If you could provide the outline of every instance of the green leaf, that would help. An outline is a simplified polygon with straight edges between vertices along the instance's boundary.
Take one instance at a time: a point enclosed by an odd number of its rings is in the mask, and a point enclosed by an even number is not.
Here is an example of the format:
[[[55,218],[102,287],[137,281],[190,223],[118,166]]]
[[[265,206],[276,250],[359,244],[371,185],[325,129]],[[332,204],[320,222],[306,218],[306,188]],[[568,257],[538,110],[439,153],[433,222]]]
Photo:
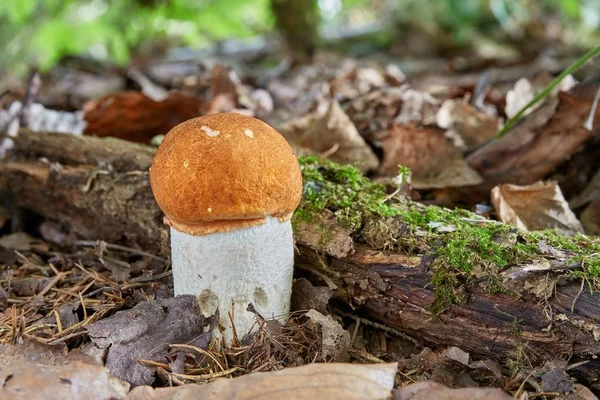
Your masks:
[[[579,18],[581,9],[579,0],[560,0],[560,8],[561,6],[563,12],[572,18]]]
[[[126,42],[125,38],[119,35],[111,36],[109,43],[109,48],[110,54],[115,62],[120,65],[125,65],[129,60],[129,49]]]
[[[5,15],[7,16],[9,21],[15,23],[23,23],[32,16],[38,4],[38,0],[4,0],[0,2],[0,16]]]

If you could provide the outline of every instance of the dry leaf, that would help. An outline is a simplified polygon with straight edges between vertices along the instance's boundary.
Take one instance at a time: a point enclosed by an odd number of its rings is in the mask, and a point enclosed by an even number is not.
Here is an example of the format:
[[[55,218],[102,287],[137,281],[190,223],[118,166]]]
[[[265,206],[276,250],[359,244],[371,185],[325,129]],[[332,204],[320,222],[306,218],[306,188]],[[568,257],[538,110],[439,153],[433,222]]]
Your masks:
[[[203,317],[198,310],[197,297],[189,295],[182,295],[171,299],[157,300],[149,302],[141,302],[132,309],[118,312],[113,316],[88,325],[86,328],[94,344],[101,349],[108,349],[106,360],[106,365],[114,375],[135,385],[151,384],[154,380],[155,367],[139,363],[140,359],[159,361],[163,362],[168,354],[170,344],[197,342],[197,346],[202,347],[201,342],[206,347],[210,340],[211,331],[204,333],[204,329],[211,321]]]
[[[531,82],[526,78],[521,78],[515,83],[513,88],[506,93],[506,102],[505,111],[507,118],[512,118],[541,91],[542,91],[553,78],[551,74],[546,71],[540,71]],[[558,86],[554,88],[551,95],[554,96],[560,91],[564,92],[570,90],[578,83],[570,73],[560,82]],[[539,102],[528,109],[524,115],[527,115],[539,108],[543,104]]]
[[[69,364],[54,366],[38,364],[34,362],[20,361],[0,368],[0,398],[15,400],[41,400],[54,399],[68,400],[123,399],[129,391],[129,384],[112,376],[106,368],[77,361]]]
[[[439,127],[447,129],[446,136],[452,139],[456,146],[462,148],[470,148],[482,143],[494,136],[499,127],[500,120],[498,117],[486,115],[471,105],[462,100],[452,99],[448,99],[443,103],[436,116],[436,121]]]
[[[394,390],[393,400],[428,400],[432,399],[441,400],[510,400],[514,398],[507,394],[500,389],[496,388],[463,388],[453,389],[436,382],[430,381],[420,382],[408,385],[400,389]]]
[[[0,366],[8,366],[22,362],[34,362],[38,364],[57,366],[69,364],[75,361],[79,361],[91,364],[95,364],[94,360],[87,356],[77,350],[69,351],[67,346],[63,343],[56,345],[50,345],[39,342],[33,339],[26,339],[20,344],[8,344],[0,345]]]
[[[397,65],[393,64],[388,64],[385,68],[385,78],[388,83],[392,85],[399,85],[406,81],[406,76]]]
[[[515,84],[513,88],[506,93],[506,101],[505,112],[508,118],[512,118],[514,116],[537,95],[537,91],[527,78],[520,78]],[[539,107],[540,103],[537,104],[537,105],[528,109],[525,115],[529,114]]]
[[[88,135],[93,135],[103,137],[110,136],[136,142],[149,143],[154,136],[166,133],[176,125],[184,121],[201,115],[204,106],[204,102],[194,97],[181,93],[173,92],[164,100],[160,102],[154,101],[140,92],[122,92],[86,103],[84,107],[87,126],[84,133]]]
[[[326,153],[330,159],[338,163],[353,164],[358,163],[358,167],[364,172],[378,167],[379,162],[373,151],[359,134],[352,122],[344,112],[337,101],[332,101],[327,111],[323,116],[313,115],[298,121],[293,121],[281,128],[283,134],[292,141],[302,146],[320,153]]]
[[[232,379],[221,379],[205,385],[189,385],[173,388],[165,388],[153,389],[147,386],[138,387],[131,391],[126,400],[169,400],[175,398],[179,400],[247,399],[268,400],[278,400],[283,397],[296,400],[313,400],[317,399],[338,400],[382,400],[389,399],[392,394],[392,390],[397,367],[397,363],[369,365],[331,363],[329,364],[314,364],[272,372],[264,373],[259,372]]]
[[[446,349],[442,352],[443,356],[448,359],[466,366],[469,366],[469,361],[470,357],[469,353],[468,353],[457,347],[451,346]]]
[[[294,280],[293,285],[291,303],[291,311],[304,311],[313,309],[323,314],[327,314],[327,306],[332,295],[332,288],[325,286],[314,286],[311,282],[304,278],[301,278]]]
[[[341,73],[330,82],[332,94],[339,98],[353,99],[359,96],[380,88],[386,85],[386,79],[378,66],[370,67],[359,67],[354,60],[348,60],[345,64],[341,66]]]
[[[592,391],[586,387],[578,383],[573,384],[574,393],[580,398],[573,398],[573,400],[598,400],[598,397],[592,393]]]
[[[0,247],[8,249],[12,249],[20,251],[28,251],[33,248],[45,251],[49,251],[49,244],[39,239],[33,237],[24,232],[18,232],[10,234],[0,237]]]
[[[482,179],[465,161],[460,151],[448,140],[444,137],[444,133],[439,129],[428,127],[419,127],[412,125],[398,125],[389,130],[382,140],[384,156],[378,173],[387,176],[394,176],[398,174],[398,165],[409,167],[412,172],[412,184],[415,189],[456,187],[482,184]]]
[[[583,227],[569,207],[558,185],[554,180],[547,182],[539,182],[526,186],[521,186],[509,184],[499,185],[492,190],[491,198],[498,217],[502,222],[514,225],[523,230],[533,230],[556,229],[565,234],[571,235],[577,232],[583,232]]]
[[[562,368],[555,368],[551,370],[544,373],[541,378],[541,388],[546,392],[557,392],[562,393],[571,392],[573,389],[573,383],[571,382],[571,378],[565,371],[564,367]]]
[[[424,125],[430,125],[435,124],[437,115],[439,108],[439,103],[429,93],[412,89],[408,89],[403,92],[402,96],[403,104],[399,115],[395,118],[394,122],[398,124],[418,123]]]
[[[404,88],[392,87],[385,87],[354,99],[344,105],[344,109],[356,127],[361,136],[370,142],[377,143],[379,139],[380,134],[384,133],[393,125],[393,121],[400,111],[402,106],[403,100]]]
[[[14,345],[10,344],[0,345],[0,398],[17,400],[76,399],[123,398],[129,390],[129,384],[118,380],[109,374],[108,369],[95,365],[94,360],[77,350],[69,351],[64,343],[57,345],[48,345],[29,339],[20,344]]]
[[[583,126],[587,119],[590,111],[593,99],[575,97],[571,92],[567,93],[560,92],[558,98],[552,98],[537,110],[525,118],[522,122],[501,138],[493,141],[468,156],[467,161],[484,179],[483,189],[488,189],[500,183],[507,182],[518,184],[530,184],[543,179],[577,150],[584,143],[592,137],[593,133]],[[600,110],[596,110],[596,120],[600,115]]]
[[[336,321],[329,315],[326,316],[315,310],[310,310],[304,314],[314,323],[320,326],[322,343],[322,349],[320,353],[320,361],[325,362],[345,362],[349,361],[349,355],[348,350],[350,346],[350,334]]]

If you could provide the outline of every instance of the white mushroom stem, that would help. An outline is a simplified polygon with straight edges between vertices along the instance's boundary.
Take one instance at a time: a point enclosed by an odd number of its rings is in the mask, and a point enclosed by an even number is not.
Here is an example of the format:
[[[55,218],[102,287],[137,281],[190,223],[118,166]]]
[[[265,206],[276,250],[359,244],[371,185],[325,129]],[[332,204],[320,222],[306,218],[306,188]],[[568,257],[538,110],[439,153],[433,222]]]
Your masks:
[[[225,345],[230,345],[233,338],[233,333],[229,313],[233,315],[236,333],[239,339],[257,327],[255,314],[247,310],[248,303],[252,303],[259,314],[266,319],[274,318],[284,322],[288,318],[291,293],[294,257],[292,228],[290,221],[282,222],[275,218],[267,218],[266,223],[259,226],[200,236],[194,236],[171,229],[171,245],[175,295],[190,294],[199,296],[200,309],[205,316],[214,315],[217,308],[220,312],[220,323],[224,330]]]

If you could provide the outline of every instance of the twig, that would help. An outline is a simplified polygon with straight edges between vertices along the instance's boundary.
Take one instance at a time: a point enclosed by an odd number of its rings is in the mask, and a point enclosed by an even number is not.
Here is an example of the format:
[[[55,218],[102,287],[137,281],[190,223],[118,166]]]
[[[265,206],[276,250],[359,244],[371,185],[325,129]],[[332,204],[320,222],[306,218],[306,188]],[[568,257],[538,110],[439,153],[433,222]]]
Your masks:
[[[533,375],[534,371],[531,371],[522,381],[519,387],[513,397],[517,397],[523,390],[525,385],[529,380],[529,378]]]
[[[574,313],[575,304],[581,295],[583,291],[584,288],[585,278],[582,278],[580,289],[573,300],[571,307],[571,313]]]
[[[214,379],[225,376],[233,374],[233,373],[242,370],[238,367],[234,367],[229,369],[218,372],[206,374],[198,375],[179,374],[172,372],[171,374],[179,378],[197,381],[207,379]]]
[[[221,371],[225,371],[225,369],[212,353],[203,349],[199,347],[185,344],[172,344],[168,346],[171,348],[182,349],[191,350],[199,352],[199,353],[207,356],[216,363],[221,370]]]
[[[150,253],[140,250],[124,246],[113,244],[108,243],[101,241],[89,241],[82,240],[78,241],[74,241],[74,245],[84,247],[95,247],[100,244],[104,244],[107,249],[127,252],[143,256],[162,261],[167,262],[168,260],[164,258],[156,256]]]
[[[331,148],[320,154],[320,157],[324,158],[328,158],[329,157],[338,151],[340,147],[339,143],[336,142]]]
[[[143,276],[135,278],[130,279],[131,282],[141,283],[146,282],[156,281],[169,276],[172,275],[172,271],[170,270],[156,275],[150,276]]]
[[[48,341],[47,344],[52,345],[58,344],[73,338],[76,337],[81,336],[86,334],[86,333],[85,329],[81,331],[72,333],[56,339]]]

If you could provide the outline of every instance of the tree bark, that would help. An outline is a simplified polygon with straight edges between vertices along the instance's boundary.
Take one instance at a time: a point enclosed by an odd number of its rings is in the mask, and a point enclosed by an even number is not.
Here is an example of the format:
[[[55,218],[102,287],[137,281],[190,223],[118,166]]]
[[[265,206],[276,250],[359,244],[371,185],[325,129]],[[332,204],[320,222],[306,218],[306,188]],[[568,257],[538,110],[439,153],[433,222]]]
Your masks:
[[[321,277],[326,276],[336,287],[333,300],[341,309],[349,310],[357,316],[409,335],[427,345],[456,346],[476,357],[492,359],[503,362],[509,359],[520,362],[524,366],[541,364],[545,361],[559,358],[574,363],[581,361],[588,362],[570,371],[596,390],[600,389],[598,379],[600,346],[599,340],[600,308],[600,296],[581,286],[581,281],[558,281],[553,289],[551,282],[549,290],[555,294],[547,299],[536,299],[523,288],[519,297],[507,294],[489,294],[476,287],[471,290],[465,303],[453,306],[437,316],[428,311],[435,301],[434,288],[430,280],[432,273],[426,268],[430,261],[425,257],[410,257],[397,254],[387,254],[359,246],[354,254],[342,259],[323,255],[310,248],[300,246],[300,257],[295,261],[302,271],[308,271],[309,280],[315,284],[327,284]],[[518,276],[519,282],[539,280],[553,281],[559,275],[545,271]]]
[[[597,376],[600,369],[600,297],[578,281],[564,279],[564,271],[573,268],[549,258],[547,270],[530,272],[515,267],[503,275],[504,283],[520,295],[488,294],[476,286],[472,288],[465,303],[453,306],[437,316],[428,311],[435,300],[428,256],[411,256],[375,251],[364,244],[354,243],[346,231],[328,226],[328,231],[334,232],[328,243],[320,243],[306,225],[295,231],[299,252],[296,259],[297,273],[305,275],[315,284],[333,287],[333,301],[335,305],[360,317],[414,337],[426,345],[457,346],[474,356],[504,361],[508,359],[535,364],[548,359],[562,358],[574,362],[587,361],[569,371],[596,390],[600,390]],[[162,214],[153,198],[147,175],[153,152],[151,147],[116,140],[21,131],[7,159],[0,161],[0,190],[8,191],[17,205],[35,211],[43,216],[60,222],[84,238],[138,246],[150,252],[167,254],[168,250],[168,229],[162,222]],[[535,296],[526,288],[533,282],[550,281],[548,296],[540,298]]]
[[[162,221],[162,214],[154,200],[148,178],[148,172],[154,151],[151,147],[113,139],[103,139],[85,136],[81,137],[57,133],[39,133],[22,130],[14,140],[14,146],[5,160],[0,162],[0,189],[9,193],[11,203],[61,223],[77,235],[86,238],[106,241],[112,243],[124,243],[156,253],[168,253],[168,232]]]

